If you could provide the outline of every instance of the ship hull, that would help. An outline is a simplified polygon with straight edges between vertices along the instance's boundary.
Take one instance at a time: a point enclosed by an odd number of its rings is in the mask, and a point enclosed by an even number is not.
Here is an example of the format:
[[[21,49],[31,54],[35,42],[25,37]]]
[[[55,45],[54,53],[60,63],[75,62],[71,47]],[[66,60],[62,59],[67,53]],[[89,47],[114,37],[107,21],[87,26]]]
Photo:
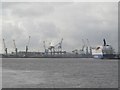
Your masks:
[[[118,58],[117,55],[113,54],[106,54],[100,55],[102,54],[97,54],[92,56],[94,57],[92,58],[101,59],[113,59]]]

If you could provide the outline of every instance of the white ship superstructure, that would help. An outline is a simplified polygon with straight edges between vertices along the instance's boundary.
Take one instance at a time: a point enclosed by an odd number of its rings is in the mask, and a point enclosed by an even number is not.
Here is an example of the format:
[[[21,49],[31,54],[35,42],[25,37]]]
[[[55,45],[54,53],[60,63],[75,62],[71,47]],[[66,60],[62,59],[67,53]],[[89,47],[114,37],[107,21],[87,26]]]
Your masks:
[[[94,58],[113,58],[114,56],[114,50],[111,45],[106,45],[106,43],[105,39],[103,39],[104,43],[104,45],[100,46],[98,46],[92,49],[92,54]]]
[[[102,51],[103,47],[102,46],[98,46],[92,49],[92,54],[94,58],[103,58],[103,52]]]

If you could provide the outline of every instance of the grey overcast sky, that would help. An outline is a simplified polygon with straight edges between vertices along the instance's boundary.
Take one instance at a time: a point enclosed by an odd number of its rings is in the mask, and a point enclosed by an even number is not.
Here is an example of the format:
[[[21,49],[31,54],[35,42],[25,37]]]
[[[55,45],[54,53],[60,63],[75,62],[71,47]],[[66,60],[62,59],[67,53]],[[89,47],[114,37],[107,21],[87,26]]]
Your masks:
[[[100,2],[102,3],[94,2],[84,2],[86,3],[80,2],[65,2],[56,2],[58,3],[53,2],[49,3],[50,2],[38,2],[40,3],[35,2],[35,3],[31,2],[17,3],[13,2],[9,3],[5,2],[3,3],[2,4],[2,37],[5,38],[6,44],[7,48],[8,46],[8,51],[13,51],[13,41],[11,40],[15,39],[18,50],[25,50],[25,45],[26,45],[28,41],[28,37],[31,36],[30,46],[30,50],[33,51],[43,51],[43,41],[45,40],[47,44],[51,42],[54,44],[58,43],[61,39],[61,38],[65,39],[63,41],[63,49],[68,51],[72,51],[74,49],[79,49],[82,47],[83,43],[82,44],[82,39],[87,40],[85,39],[89,39],[90,45],[93,46],[99,45],[103,45],[103,38],[106,38],[107,43],[110,44],[117,50],[118,38],[118,3],[110,2]]]

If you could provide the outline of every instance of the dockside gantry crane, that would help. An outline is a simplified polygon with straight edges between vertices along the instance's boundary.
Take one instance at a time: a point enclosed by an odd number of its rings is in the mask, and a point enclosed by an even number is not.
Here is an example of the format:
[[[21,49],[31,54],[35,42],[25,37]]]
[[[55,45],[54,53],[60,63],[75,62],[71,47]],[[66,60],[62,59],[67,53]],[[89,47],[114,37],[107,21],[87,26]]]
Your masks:
[[[8,55],[6,46],[5,41],[5,39],[3,39],[4,49],[6,55]]]
[[[48,51],[50,51],[50,53],[54,55],[54,54],[62,54],[62,53],[65,53],[65,51],[62,51],[62,42],[63,42],[63,37],[60,42],[55,45],[54,45],[50,42],[50,45],[48,49]],[[45,42],[44,43],[45,43]],[[45,44],[44,44],[45,45]],[[45,48],[45,47],[44,48]]]
[[[14,39],[13,42],[14,46],[16,57],[17,55],[17,49],[16,44]]]
[[[27,58],[27,55],[29,48],[28,49],[29,45],[31,36],[29,36],[28,42],[26,46],[26,51],[25,55]]]
[[[48,50],[50,50],[51,55],[54,55],[55,53],[55,47],[52,42],[50,42],[50,46],[49,46]]]

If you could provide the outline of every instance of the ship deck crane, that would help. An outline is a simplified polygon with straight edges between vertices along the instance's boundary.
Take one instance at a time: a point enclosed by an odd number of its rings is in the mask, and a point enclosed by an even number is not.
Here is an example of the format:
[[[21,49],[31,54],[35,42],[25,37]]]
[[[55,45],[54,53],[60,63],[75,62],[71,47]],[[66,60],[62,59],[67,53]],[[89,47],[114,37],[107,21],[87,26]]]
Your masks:
[[[7,51],[6,44],[5,43],[5,39],[3,39],[4,48],[6,56],[8,54]]]

